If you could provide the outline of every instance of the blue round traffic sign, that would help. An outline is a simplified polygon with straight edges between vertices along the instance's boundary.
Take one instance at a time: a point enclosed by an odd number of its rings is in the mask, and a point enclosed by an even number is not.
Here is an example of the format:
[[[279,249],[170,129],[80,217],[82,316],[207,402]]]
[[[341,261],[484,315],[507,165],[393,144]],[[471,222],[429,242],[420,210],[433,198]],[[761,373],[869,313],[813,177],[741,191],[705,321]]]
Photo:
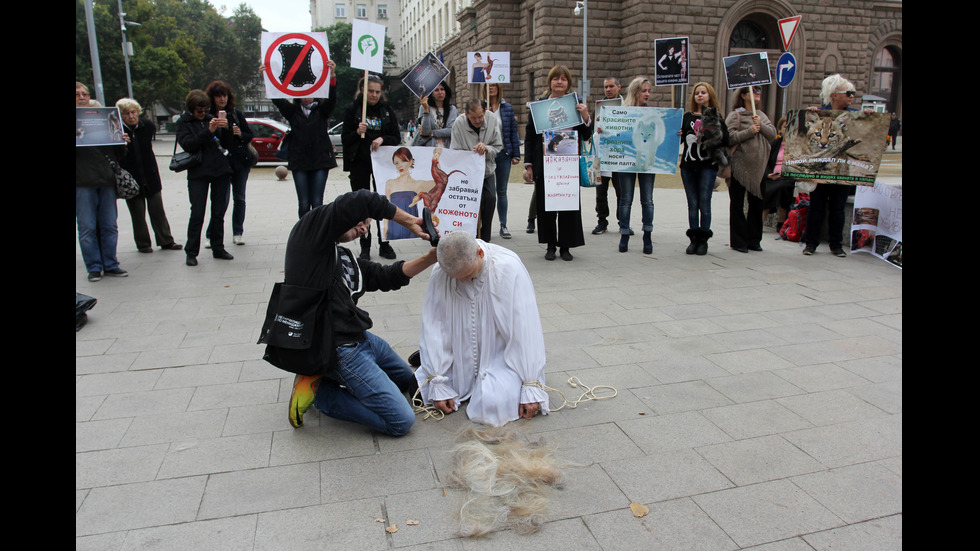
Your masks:
[[[793,81],[796,71],[796,60],[792,53],[786,52],[780,56],[776,66],[776,78],[777,84],[781,87],[786,87]]]

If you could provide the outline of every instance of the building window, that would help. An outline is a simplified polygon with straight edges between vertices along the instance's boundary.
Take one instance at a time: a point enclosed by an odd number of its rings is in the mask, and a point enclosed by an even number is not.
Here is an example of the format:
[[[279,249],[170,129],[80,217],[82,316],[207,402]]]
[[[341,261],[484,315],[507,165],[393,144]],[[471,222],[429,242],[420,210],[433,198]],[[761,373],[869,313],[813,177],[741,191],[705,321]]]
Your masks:
[[[367,9],[366,5],[362,4],[358,4],[356,8],[356,17],[359,18],[367,18]]]
[[[377,14],[378,19],[386,19],[388,18],[387,11],[387,5],[385,4],[379,4],[378,7],[378,16]]]
[[[342,3],[335,3],[335,17],[340,18],[346,18],[346,5]]]

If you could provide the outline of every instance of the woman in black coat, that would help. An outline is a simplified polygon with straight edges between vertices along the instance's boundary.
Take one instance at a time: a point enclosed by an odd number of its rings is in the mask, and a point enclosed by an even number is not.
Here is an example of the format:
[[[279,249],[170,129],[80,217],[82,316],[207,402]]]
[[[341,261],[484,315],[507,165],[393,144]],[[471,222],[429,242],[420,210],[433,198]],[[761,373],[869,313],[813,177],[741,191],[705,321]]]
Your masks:
[[[272,100],[290,126],[288,146],[288,168],[292,172],[298,200],[298,214],[300,219],[313,208],[323,205],[326,182],[330,169],[337,167],[334,149],[329,136],[330,118],[336,103],[336,92],[335,61],[329,60],[330,74],[328,98],[314,98],[308,97],[294,100],[276,99]]]
[[[231,166],[227,157],[229,148],[234,146],[230,133],[224,133],[225,140],[221,141],[218,135],[219,129],[228,128],[228,120],[215,117],[209,113],[211,105],[210,99],[203,90],[194,89],[185,98],[185,111],[178,120],[176,141],[185,152],[201,154],[201,164],[187,170],[188,192],[191,212],[188,222],[188,234],[185,248],[187,266],[196,266],[201,243],[201,236],[210,187],[211,211],[210,225],[211,229],[210,241],[213,258],[229,260],[234,258],[223,246],[223,227],[224,215],[227,209],[231,175]]]
[[[142,110],[140,104],[131,98],[123,98],[115,102],[124,123],[124,130],[129,136],[129,144],[126,156],[120,161],[120,166],[132,174],[139,185],[140,190],[137,196],[126,201],[132,220],[134,237],[139,253],[152,253],[153,249],[146,218],[148,212],[157,245],[164,249],[179,250],[183,247],[174,240],[164,208],[162,197],[162,185],[158,166],[151,144],[155,130],[151,121],[140,117]]]
[[[257,160],[257,155],[249,147],[253,134],[243,113],[235,107],[235,98],[230,86],[219,79],[210,83],[205,90],[211,101],[211,114],[220,118],[224,117],[228,119],[228,128],[219,129],[219,140],[225,141],[229,138],[224,134],[231,134],[232,147],[229,151],[228,158],[232,171],[229,201],[233,199],[232,227],[233,231],[233,242],[237,245],[244,245],[243,237],[246,202],[246,183],[252,166]],[[205,233],[206,237],[210,239],[211,229],[210,225]]]
[[[525,182],[534,182],[535,188],[536,210],[539,223],[538,242],[547,244],[546,260],[554,260],[557,247],[562,259],[568,261],[573,259],[569,248],[581,246],[585,244],[580,208],[572,211],[545,211],[545,201],[543,163],[543,141],[534,124],[533,118],[529,118],[525,135]],[[563,96],[569,92],[571,84],[571,73],[565,66],[555,66],[549,71],[548,78],[549,88],[543,99],[553,98]],[[579,150],[582,141],[590,139],[592,132],[590,117],[587,106],[581,101],[577,101],[576,109],[581,115],[584,123],[573,128],[578,132]]]

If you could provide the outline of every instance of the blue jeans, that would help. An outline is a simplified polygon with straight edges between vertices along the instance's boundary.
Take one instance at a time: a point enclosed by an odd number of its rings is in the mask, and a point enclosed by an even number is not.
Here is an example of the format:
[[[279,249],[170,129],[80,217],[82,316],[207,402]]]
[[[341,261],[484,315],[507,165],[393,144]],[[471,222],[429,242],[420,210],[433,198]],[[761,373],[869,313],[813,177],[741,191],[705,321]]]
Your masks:
[[[632,205],[637,179],[639,183],[642,223],[642,231],[648,232],[653,230],[654,207],[653,196],[655,174],[617,172],[620,187],[618,211],[617,216],[619,221],[620,233],[624,235],[629,235],[630,229],[629,225]]]
[[[689,224],[689,229],[710,230],[711,222],[711,203],[714,184],[717,174],[717,168],[698,168],[686,166],[681,166],[680,171],[687,199]]]
[[[304,171],[300,170],[292,172],[298,201],[298,213],[300,219],[312,209],[323,205],[323,200],[329,169],[321,169]]]
[[[103,187],[76,187],[76,219],[80,249],[87,272],[99,272],[119,268],[116,254],[118,238],[116,194],[114,185]]]
[[[504,150],[497,154],[495,171],[497,203],[496,204],[499,222],[500,226],[507,226],[507,211],[508,207],[507,192],[507,186],[511,169],[511,157]]]
[[[346,388],[341,387],[324,378],[318,388],[314,402],[314,407],[329,417],[361,424],[379,432],[395,436],[405,435],[414,423],[415,415],[412,406],[403,394],[417,390],[417,382],[408,364],[398,356],[387,342],[369,332],[365,332],[365,341],[358,343],[337,347],[338,362],[337,373]]]

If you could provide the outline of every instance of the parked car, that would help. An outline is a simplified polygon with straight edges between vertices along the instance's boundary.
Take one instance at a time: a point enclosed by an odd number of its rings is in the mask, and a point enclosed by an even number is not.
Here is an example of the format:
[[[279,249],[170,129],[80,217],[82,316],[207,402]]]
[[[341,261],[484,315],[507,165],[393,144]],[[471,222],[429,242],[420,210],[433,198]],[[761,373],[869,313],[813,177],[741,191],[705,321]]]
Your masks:
[[[259,162],[284,162],[274,156],[289,129],[288,125],[272,119],[246,118],[247,122],[254,135],[252,143],[258,153],[259,158]]]
[[[328,133],[335,150],[335,153],[338,158],[338,164],[343,155],[343,146],[341,136],[343,122],[338,124],[329,129]]]

